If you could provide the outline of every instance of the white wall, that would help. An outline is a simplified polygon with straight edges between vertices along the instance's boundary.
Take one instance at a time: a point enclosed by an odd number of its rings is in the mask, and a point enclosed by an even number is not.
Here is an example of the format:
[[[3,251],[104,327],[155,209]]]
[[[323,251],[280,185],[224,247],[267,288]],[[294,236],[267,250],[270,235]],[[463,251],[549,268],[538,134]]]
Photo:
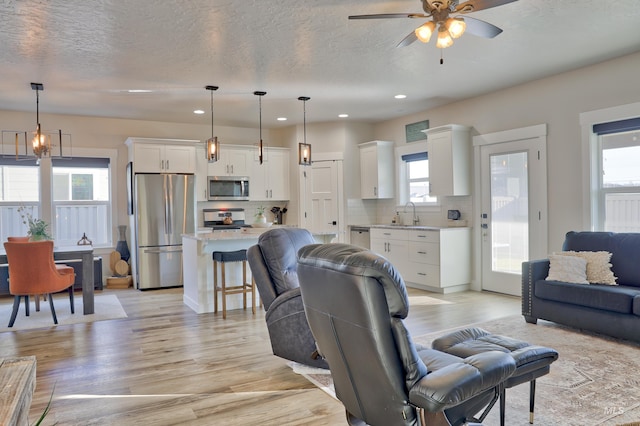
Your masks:
[[[375,125],[375,139],[393,140],[398,144],[405,144],[405,124],[428,119],[431,127],[454,123],[473,127],[472,135],[482,134],[546,123],[548,127],[547,149],[548,161],[549,252],[560,250],[566,231],[580,229],[583,219],[582,181],[583,177],[581,130],[579,119],[581,113],[640,101],[640,85],[637,78],[640,67],[640,52],[606,62],[542,79],[518,86],[393,120]]]

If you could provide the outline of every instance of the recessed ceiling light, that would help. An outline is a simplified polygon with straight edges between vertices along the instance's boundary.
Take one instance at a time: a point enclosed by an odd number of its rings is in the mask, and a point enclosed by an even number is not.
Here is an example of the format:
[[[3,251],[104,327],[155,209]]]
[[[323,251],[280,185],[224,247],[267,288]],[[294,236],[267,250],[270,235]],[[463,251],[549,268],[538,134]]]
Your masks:
[[[287,118],[285,117],[279,117],[278,116],[277,121],[287,121]]]
[[[393,96],[397,99],[405,99],[406,97],[407,96],[403,94],[400,94]]]
[[[341,118],[346,118],[350,116],[347,114],[339,114],[338,117]]]
[[[127,91],[130,93],[151,93],[152,91],[153,90],[139,89],[131,89]]]
[[[194,110],[194,112],[193,110],[194,114],[203,114],[206,112],[203,110],[197,109],[199,110]]]

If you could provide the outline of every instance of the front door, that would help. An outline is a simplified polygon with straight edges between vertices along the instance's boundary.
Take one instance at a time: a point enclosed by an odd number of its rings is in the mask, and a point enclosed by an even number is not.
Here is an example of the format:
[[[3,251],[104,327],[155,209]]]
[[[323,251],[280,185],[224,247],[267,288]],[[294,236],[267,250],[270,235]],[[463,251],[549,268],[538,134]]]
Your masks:
[[[521,296],[521,274],[522,262],[532,259],[545,257],[547,253],[546,184],[546,126],[535,126],[531,128],[519,129],[474,137],[474,145],[479,149],[481,190],[480,219],[481,279],[482,289],[513,295]],[[538,134],[544,127],[544,135]]]

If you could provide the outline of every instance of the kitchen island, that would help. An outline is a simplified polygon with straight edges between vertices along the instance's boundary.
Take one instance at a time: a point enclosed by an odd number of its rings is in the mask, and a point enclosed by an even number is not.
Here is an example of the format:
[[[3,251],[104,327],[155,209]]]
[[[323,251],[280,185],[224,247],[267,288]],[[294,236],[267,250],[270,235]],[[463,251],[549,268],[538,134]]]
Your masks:
[[[213,295],[214,293],[212,251],[230,251],[246,249],[258,242],[259,236],[270,228],[243,228],[239,231],[218,231],[206,233],[182,234],[183,246],[183,268],[184,288],[183,303],[198,313],[214,312]],[[313,236],[318,243],[329,243],[336,237],[336,233],[314,233]],[[240,294],[228,298],[227,309],[236,309],[242,307],[242,298]],[[228,274],[228,280],[236,279],[242,275],[238,273],[240,263],[237,263],[238,268],[229,268]]]

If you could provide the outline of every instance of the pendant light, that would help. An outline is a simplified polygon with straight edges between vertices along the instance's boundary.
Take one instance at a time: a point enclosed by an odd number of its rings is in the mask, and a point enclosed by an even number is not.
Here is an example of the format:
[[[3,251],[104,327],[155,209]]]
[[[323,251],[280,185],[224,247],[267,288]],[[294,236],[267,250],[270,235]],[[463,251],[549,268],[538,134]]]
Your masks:
[[[15,145],[15,152],[16,160],[21,160],[33,158],[32,154],[36,157],[38,165],[43,157],[52,157],[54,148],[59,149],[59,154],[55,156],[63,158],[63,138],[66,142],[64,143],[71,149],[71,135],[62,133],[62,129],[51,132],[42,130],[39,118],[39,92],[44,90],[44,85],[41,83],[35,83],[31,82],[31,88],[36,91],[36,129],[29,145],[28,137],[29,131],[24,131],[2,130],[2,146],[7,142],[5,137],[10,135]],[[55,135],[59,145],[52,145],[52,135]],[[19,140],[23,138],[23,143]]]
[[[306,101],[310,100],[310,97],[301,96],[297,99],[303,102],[303,143],[299,143],[298,151],[299,159],[299,165],[303,165],[306,166],[311,165],[311,145],[307,144],[306,137]]]
[[[264,148],[262,136],[262,108],[261,106],[262,96],[266,95],[266,92],[262,91],[255,91],[254,94],[259,97],[259,135],[258,154],[259,164],[263,165],[264,153]]]
[[[219,150],[220,148],[218,138],[214,136],[214,132],[213,123],[214,123],[213,116],[213,92],[217,90],[219,86],[213,86],[209,85],[204,88],[210,91],[211,97],[211,138],[206,141],[206,154],[208,162],[211,163],[217,162],[220,159],[219,154],[220,156]]]

